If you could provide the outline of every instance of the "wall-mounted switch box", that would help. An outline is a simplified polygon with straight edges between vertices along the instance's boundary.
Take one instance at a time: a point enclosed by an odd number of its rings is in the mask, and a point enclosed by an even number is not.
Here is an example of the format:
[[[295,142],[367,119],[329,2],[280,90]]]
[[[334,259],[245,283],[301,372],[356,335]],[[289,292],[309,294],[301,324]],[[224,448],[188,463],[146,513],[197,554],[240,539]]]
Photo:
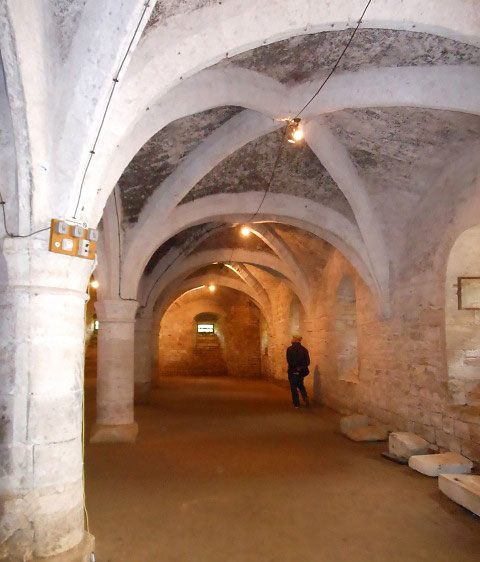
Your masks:
[[[86,229],[76,225],[69,225],[67,221],[52,219],[51,224],[49,250],[56,253],[93,260],[95,259],[96,247],[96,242],[98,238],[98,231],[94,229]]]
[[[55,233],[63,235],[68,233],[68,231],[69,227],[67,223],[63,221],[60,221],[56,223],[55,228]]]
[[[90,242],[89,240],[81,239],[79,242],[77,255],[80,257],[88,257],[90,248]]]
[[[73,226],[72,227],[72,235],[76,238],[83,238],[84,236],[85,230],[81,226],[75,225]]]

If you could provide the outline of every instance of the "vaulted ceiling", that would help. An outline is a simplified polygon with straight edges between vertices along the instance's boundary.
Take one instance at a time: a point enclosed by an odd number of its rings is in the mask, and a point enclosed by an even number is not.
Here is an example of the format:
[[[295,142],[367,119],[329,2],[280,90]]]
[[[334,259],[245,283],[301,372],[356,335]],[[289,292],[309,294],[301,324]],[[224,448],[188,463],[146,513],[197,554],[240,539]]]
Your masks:
[[[446,161],[459,155],[480,137],[480,116],[448,110],[393,105],[388,107],[347,108],[324,115],[323,121],[345,149],[365,187],[366,192],[387,241],[399,236],[418,203],[431,187]],[[319,204],[347,220],[357,229],[357,217],[347,197],[307,142],[291,145],[285,142],[282,125],[272,120],[271,132],[260,134],[207,167],[206,172],[179,201],[178,208],[213,195],[264,192],[292,196],[300,200]],[[163,189],[165,181],[183,165],[196,166],[199,149],[209,143],[213,134],[248,110],[237,105],[216,107],[175,120],[153,135],[128,165],[119,181],[125,229],[133,228],[148,207],[153,194]],[[425,33],[384,29],[360,29],[338,67],[336,76],[349,71],[352,77],[368,70],[384,67],[420,67],[480,65],[480,49],[451,39]],[[216,70],[246,69],[290,87],[311,81],[318,86],[335,63],[351,34],[351,30],[337,30],[333,30],[294,37],[259,47],[222,60],[210,68]],[[246,250],[276,253],[257,237],[242,240],[236,229],[216,223],[195,226],[165,242],[152,257],[146,271],[149,275],[172,248],[181,249],[182,256],[224,248],[241,247]],[[269,228],[304,268],[312,267],[321,270],[333,247],[312,234],[284,225],[270,223]],[[171,11],[180,11],[216,3],[200,1],[193,3],[171,2],[157,4],[145,33],[168,17]],[[237,134],[233,126],[228,134]]]

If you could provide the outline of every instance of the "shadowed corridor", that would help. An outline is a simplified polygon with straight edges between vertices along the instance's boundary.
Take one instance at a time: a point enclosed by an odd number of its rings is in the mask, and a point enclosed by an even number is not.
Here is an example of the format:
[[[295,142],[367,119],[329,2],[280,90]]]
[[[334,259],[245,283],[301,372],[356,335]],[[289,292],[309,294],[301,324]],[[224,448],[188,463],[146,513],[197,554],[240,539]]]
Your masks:
[[[372,562],[477,561],[480,544],[479,519],[441,494],[436,481],[380,457],[387,444],[364,444],[350,442],[337,433],[338,415],[325,408],[293,410],[287,389],[264,381],[182,377],[163,379],[152,393],[151,404],[135,409],[140,429],[136,444],[112,443],[88,445],[86,453],[86,489],[91,531],[96,537],[97,562],[319,562],[367,561]],[[95,390],[89,380],[87,390],[87,433],[93,420]]]

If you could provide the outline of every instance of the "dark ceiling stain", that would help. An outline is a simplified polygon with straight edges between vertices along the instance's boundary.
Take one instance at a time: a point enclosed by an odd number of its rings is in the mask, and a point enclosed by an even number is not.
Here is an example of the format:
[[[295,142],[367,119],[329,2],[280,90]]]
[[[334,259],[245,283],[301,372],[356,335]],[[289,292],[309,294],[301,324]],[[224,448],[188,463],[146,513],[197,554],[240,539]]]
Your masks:
[[[242,250],[259,251],[274,254],[270,247],[266,244],[257,236],[253,233],[251,233],[247,236],[243,236],[240,231],[241,227],[236,227],[226,228],[215,233],[196,247],[193,253],[211,250],[214,249],[229,248]],[[233,253],[231,262],[235,260],[235,252]]]
[[[221,4],[223,0],[158,0],[152,12],[149,20],[145,28],[145,31],[159,24],[163,24],[167,18],[174,16],[189,13],[206,6],[212,5]]]
[[[480,48],[449,39],[426,33],[384,29],[360,29],[338,67],[336,72],[364,70],[368,68],[437,65],[467,64],[480,65]],[[253,70],[267,75],[283,83],[297,83],[314,79],[319,72],[331,70],[350,37],[352,29],[339,31],[330,31],[294,37],[250,50],[220,62],[213,68],[239,67]]]
[[[170,249],[185,246],[182,255],[184,256],[190,253],[199,239],[209,232],[214,232],[220,225],[213,223],[203,223],[203,224],[192,226],[176,234],[161,245],[152,255],[145,268],[144,273],[147,274],[151,273],[160,260],[167,254]]]
[[[249,143],[225,159],[203,178],[181,202],[185,203],[209,195],[223,193],[259,192],[265,190],[271,176],[280,143],[284,143],[282,155],[276,168],[274,178],[269,191],[273,193],[283,193],[305,198],[327,205],[351,218],[353,214],[345,197],[310,148],[304,143],[293,145],[285,142],[282,131],[276,131],[263,136]]]
[[[449,161],[464,150],[469,145],[480,139],[480,116],[451,111],[403,107],[386,108],[346,109],[326,116],[326,120],[332,129],[349,151],[358,168],[365,173],[374,170],[377,175],[383,179],[384,188],[393,184],[397,187],[413,192],[426,187],[423,183],[413,181],[412,176],[419,177],[418,171],[422,169],[439,170]]]
[[[135,156],[123,173],[118,183],[120,188],[125,221],[131,223],[136,222],[141,211],[146,202],[155,190],[176,168],[198,144],[224,123],[243,109],[234,106],[215,108],[176,120],[154,135],[141,149]]]
[[[210,264],[206,266],[200,268],[195,271],[189,275],[186,279],[194,278],[199,276],[206,275],[219,275],[223,277],[231,279],[240,280],[239,276],[229,268],[225,267],[225,265],[221,263],[216,264]]]

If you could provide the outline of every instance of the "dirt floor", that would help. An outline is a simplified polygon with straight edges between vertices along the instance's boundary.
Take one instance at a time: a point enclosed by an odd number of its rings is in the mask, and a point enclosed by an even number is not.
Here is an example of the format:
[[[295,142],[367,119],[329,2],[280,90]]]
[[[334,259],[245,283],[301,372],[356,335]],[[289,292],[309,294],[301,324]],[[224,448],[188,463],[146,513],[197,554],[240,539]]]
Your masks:
[[[137,408],[136,415],[140,430],[137,444],[97,444],[88,446],[86,454],[87,501],[91,531],[96,537],[96,562],[467,562],[480,560],[480,520],[438,492],[437,481],[384,459],[380,455],[387,444],[361,444],[350,442],[337,433],[338,416],[326,408],[292,409],[287,389],[262,381],[218,379],[182,379],[166,379],[152,394],[151,404]],[[93,416],[94,388],[88,388],[87,412],[90,424]]]

